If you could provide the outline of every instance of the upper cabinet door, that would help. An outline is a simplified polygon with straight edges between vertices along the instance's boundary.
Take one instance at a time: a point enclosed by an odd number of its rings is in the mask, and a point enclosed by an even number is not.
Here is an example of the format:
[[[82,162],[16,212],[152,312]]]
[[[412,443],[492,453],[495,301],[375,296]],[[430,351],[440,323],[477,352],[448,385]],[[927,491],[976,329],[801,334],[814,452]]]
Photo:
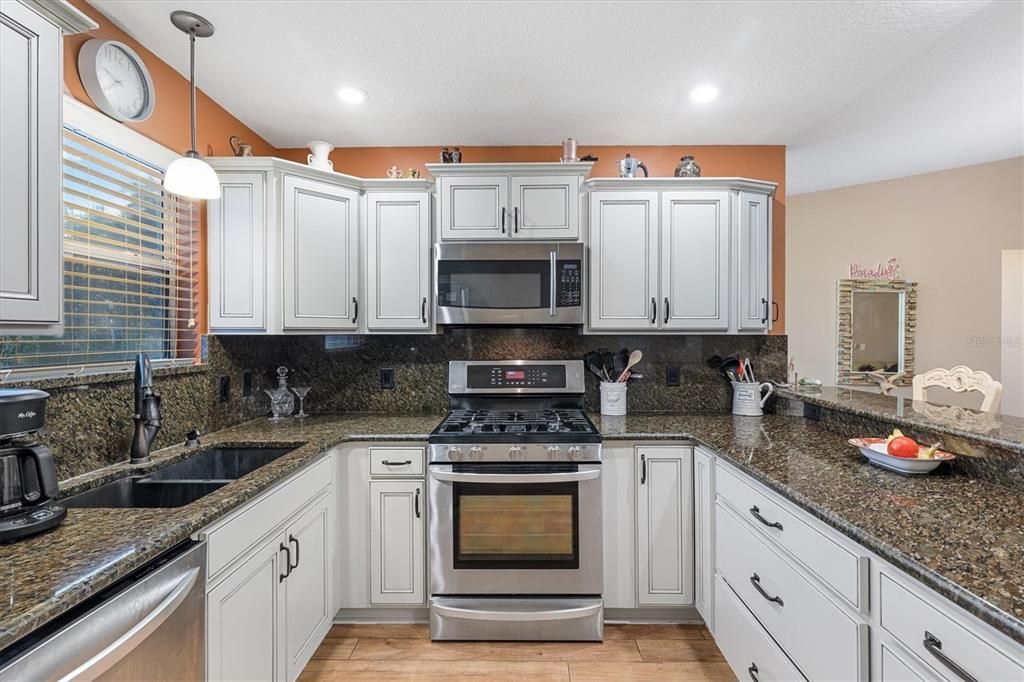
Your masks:
[[[729,192],[676,191],[662,193],[661,222],[661,288],[662,296],[659,322],[664,329],[692,330],[729,330]]]
[[[17,2],[3,2],[0,8],[0,184],[0,334],[6,326],[59,325],[62,319],[62,203],[61,129],[62,37],[59,28]]]
[[[285,176],[283,204],[283,325],[285,329],[355,329],[358,322],[357,276],[358,206],[359,195],[356,191],[294,176]]]
[[[208,201],[207,210],[209,259],[209,325],[212,330],[225,329],[261,331],[266,329],[266,244],[268,237],[265,224],[265,178],[263,173],[228,173],[220,172],[222,198]]]
[[[666,447],[636,447],[637,505],[638,605],[691,605],[694,600],[692,447]]]
[[[511,176],[511,232],[513,238],[550,240],[555,239],[577,240],[579,236],[579,176]]]
[[[430,267],[430,202],[428,193],[399,192],[383,193],[372,192],[367,195],[366,209],[367,237],[367,329],[372,330],[429,329]]]
[[[746,331],[763,331],[770,328],[771,305],[770,300],[770,236],[769,197],[759,193],[740,191],[739,195],[738,240],[738,329]]]
[[[441,177],[440,182],[440,192],[441,238],[447,240],[507,239],[510,235],[511,219],[508,202],[509,180],[507,176],[481,176],[477,177]]]
[[[591,329],[626,330],[652,330],[658,327],[658,259],[658,193],[633,191],[598,191],[590,193],[590,304],[590,325]]]

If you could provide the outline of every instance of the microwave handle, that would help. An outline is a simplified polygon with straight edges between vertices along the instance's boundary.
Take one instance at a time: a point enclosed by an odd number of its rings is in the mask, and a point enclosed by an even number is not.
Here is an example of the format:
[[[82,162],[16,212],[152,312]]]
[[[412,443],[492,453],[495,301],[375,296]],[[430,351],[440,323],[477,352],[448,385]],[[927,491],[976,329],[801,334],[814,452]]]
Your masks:
[[[557,251],[551,251],[549,255],[550,257],[550,300],[549,315],[554,317],[557,313],[556,306],[558,285],[556,280],[557,268]]]

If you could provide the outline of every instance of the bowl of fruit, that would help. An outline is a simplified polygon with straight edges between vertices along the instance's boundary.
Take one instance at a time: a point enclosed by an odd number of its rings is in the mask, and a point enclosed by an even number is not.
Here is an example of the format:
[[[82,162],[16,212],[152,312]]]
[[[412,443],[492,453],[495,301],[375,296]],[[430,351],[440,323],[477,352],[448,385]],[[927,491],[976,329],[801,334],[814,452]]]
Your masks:
[[[923,474],[932,471],[944,461],[955,459],[954,455],[939,449],[939,443],[929,446],[923,446],[903,434],[899,429],[895,429],[891,435],[886,438],[852,438],[847,441],[858,449],[870,462],[886,469],[907,474]]]

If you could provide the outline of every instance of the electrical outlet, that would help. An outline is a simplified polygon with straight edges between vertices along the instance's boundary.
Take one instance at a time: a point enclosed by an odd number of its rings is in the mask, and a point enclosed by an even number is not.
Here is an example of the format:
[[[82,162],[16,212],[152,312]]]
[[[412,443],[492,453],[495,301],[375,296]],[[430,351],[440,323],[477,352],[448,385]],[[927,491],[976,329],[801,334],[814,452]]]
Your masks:
[[[680,385],[680,368],[676,366],[670,366],[666,368],[666,386],[672,387]]]
[[[380,368],[379,377],[380,388],[385,389],[391,389],[395,388],[395,370],[392,368]]]
[[[249,370],[244,370],[242,376],[242,397],[250,397],[252,394],[252,372]]]
[[[221,376],[219,380],[218,398],[220,402],[227,402],[230,397],[230,378],[226,376]]]

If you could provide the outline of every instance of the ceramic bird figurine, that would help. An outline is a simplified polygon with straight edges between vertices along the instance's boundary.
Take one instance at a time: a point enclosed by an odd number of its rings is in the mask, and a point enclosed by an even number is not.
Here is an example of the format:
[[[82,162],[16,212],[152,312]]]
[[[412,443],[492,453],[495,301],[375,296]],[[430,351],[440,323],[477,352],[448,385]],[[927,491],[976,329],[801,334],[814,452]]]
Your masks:
[[[870,372],[867,374],[879,384],[881,394],[886,395],[890,395],[898,386],[895,382],[906,373],[902,372],[894,374],[885,374],[877,372]]]

